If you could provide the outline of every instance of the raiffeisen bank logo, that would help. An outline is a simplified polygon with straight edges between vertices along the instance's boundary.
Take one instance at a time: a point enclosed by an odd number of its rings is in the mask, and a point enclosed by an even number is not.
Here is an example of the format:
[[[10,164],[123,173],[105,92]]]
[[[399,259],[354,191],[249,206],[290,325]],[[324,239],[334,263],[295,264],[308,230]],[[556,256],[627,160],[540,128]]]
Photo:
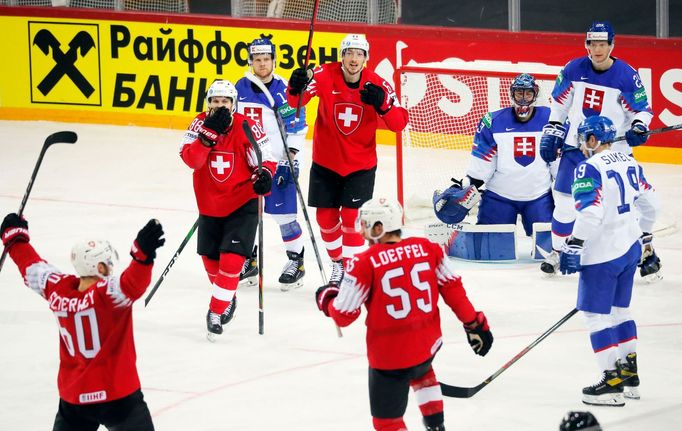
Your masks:
[[[36,103],[101,106],[101,82],[99,44],[99,25],[93,24],[44,22],[30,21],[28,30],[30,58],[31,102]]]

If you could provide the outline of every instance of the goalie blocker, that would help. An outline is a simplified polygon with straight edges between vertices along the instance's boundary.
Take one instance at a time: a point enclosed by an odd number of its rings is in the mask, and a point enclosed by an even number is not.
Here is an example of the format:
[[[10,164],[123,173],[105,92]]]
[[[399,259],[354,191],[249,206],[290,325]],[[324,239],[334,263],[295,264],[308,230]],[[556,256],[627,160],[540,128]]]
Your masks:
[[[516,225],[511,224],[483,225],[434,223],[426,224],[425,233],[428,239],[445,247],[449,256],[467,260],[482,261],[508,261],[517,259],[516,246]],[[551,240],[549,223],[534,223],[533,228],[533,248],[530,255],[533,259],[543,259],[545,255],[551,251]]]

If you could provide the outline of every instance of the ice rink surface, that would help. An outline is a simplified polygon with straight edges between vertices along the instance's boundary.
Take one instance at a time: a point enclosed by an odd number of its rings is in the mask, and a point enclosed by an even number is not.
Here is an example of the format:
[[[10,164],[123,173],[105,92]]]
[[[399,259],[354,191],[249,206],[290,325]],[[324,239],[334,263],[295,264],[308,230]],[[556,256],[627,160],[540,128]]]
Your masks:
[[[370,430],[363,315],[337,339],[333,323],[317,310],[312,294],[322,282],[311,244],[306,240],[306,286],[284,294],[276,282],[286,258],[275,221],[265,216],[265,336],[258,335],[258,288],[240,288],[237,316],[215,345],[206,340],[205,316],[211,294],[193,237],[147,308],[139,300],[134,313],[139,375],[157,430],[326,431]],[[177,156],[182,131],[172,130],[40,122],[0,122],[0,216],[17,211],[45,137],[58,130],[75,130],[80,137],[76,145],[55,145],[48,150],[25,210],[34,246],[44,258],[66,272],[73,272],[67,255],[75,239],[89,237],[110,239],[120,253],[122,266],[129,262],[128,249],[138,230],[152,217],[162,221],[168,241],[158,254],[152,282],[157,279],[197,217],[190,171]],[[682,430],[682,312],[682,235],[678,232],[655,239],[656,249],[662,260],[664,281],[648,286],[637,277],[632,307],[639,333],[638,351],[642,400],[629,402],[622,408],[585,406],[581,402],[581,387],[597,382],[599,374],[582,318],[577,315],[471,399],[445,399],[447,430],[556,430],[563,414],[570,410],[591,410],[606,430]],[[577,276],[542,279],[537,264],[526,259],[512,264],[456,263],[474,306],[487,314],[496,341],[485,359],[472,354],[460,325],[441,301],[445,343],[434,363],[438,379],[457,386],[475,386],[497,370],[575,306]],[[15,265],[9,259],[0,273],[0,430],[50,430],[57,407],[58,329],[45,301],[24,286]],[[682,171],[679,166],[648,164],[645,173],[660,193],[667,223],[680,217]],[[394,147],[381,147],[375,195],[395,196]],[[410,430],[423,429],[418,408],[411,394],[405,419]],[[306,191],[310,146],[301,182]],[[327,273],[329,260],[321,249]]]

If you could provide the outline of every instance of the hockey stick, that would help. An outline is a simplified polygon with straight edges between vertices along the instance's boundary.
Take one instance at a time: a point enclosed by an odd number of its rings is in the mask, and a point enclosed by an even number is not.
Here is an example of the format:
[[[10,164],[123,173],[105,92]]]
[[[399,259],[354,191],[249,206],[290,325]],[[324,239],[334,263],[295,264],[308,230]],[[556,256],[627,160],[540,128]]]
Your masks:
[[[29,181],[27,188],[23,197],[17,214],[21,217],[27,203],[28,198],[30,194],[36,177],[47,149],[52,145],[57,143],[74,144],[78,138],[76,133],[72,131],[61,131],[49,135],[44,142],[37,161]],[[2,270],[7,254],[7,248],[4,248],[0,260],[0,271]]]
[[[469,398],[473,396],[486,386],[522,357],[543,340],[577,313],[578,309],[573,309],[544,333],[520,352],[493,374],[477,386],[473,387],[460,387],[450,385],[440,382],[441,389],[443,396],[458,398]]]
[[[308,38],[306,53],[304,64],[304,70],[308,70],[310,55],[311,50],[314,31],[314,25],[316,18],[320,1],[321,0],[315,0],[314,5],[313,11],[310,24]],[[300,109],[302,104],[304,90],[300,93],[295,114],[296,118],[298,118]]]
[[[682,129],[682,123],[678,124],[661,128],[649,130],[642,135],[646,136],[675,130]],[[626,140],[626,136],[624,135],[615,138],[611,141],[605,143],[608,144],[624,140]]]
[[[293,161],[292,161],[286,137],[285,127],[282,119],[274,105],[274,99],[268,89],[260,79],[250,72],[246,70],[245,76],[248,80],[256,85],[264,93],[274,112],[275,116],[289,166],[291,177],[294,181],[299,201],[306,223],[320,273],[325,286],[327,283],[327,279],[315,237],[310,220],[305,202],[297,176],[295,175]],[[336,324],[337,336],[342,337],[343,335],[340,327]]]
[[[146,307],[166,277],[171,268],[178,259],[180,254],[183,250],[186,245],[195,232],[198,226],[199,219],[197,219],[186,236],[183,240],[175,253],[165,268],[163,272],[145,299],[145,307]]]
[[[263,214],[263,196],[259,194],[258,199],[258,270],[259,306],[259,334],[264,335],[264,312],[263,289]],[[262,154],[258,145],[246,120],[242,121],[242,127],[246,136],[254,150],[255,151],[258,163],[258,174],[262,173]]]
[[[246,78],[261,89],[270,103],[275,115],[278,125],[278,127],[291,173],[291,177],[294,181],[298,197],[306,223],[315,254],[317,262],[321,275],[324,284],[327,284],[327,280],[313,230],[308,213],[307,208],[298,179],[294,171],[293,164],[286,138],[286,134],[282,120],[274,105],[274,100],[266,85],[253,74],[247,71],[245,74]]]

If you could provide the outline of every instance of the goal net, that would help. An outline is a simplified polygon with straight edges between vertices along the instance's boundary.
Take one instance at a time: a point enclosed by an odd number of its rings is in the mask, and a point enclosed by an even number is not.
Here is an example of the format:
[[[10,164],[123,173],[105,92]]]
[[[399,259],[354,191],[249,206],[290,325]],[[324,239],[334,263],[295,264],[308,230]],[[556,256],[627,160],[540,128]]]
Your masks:
[[[77,8],[89,8],[118,10],[139,11],[181,13],[189,13],[189,5],[188,0],[0,0],[0,5],[19,6],[40,6],[44,7],[55,6],[59,6]]]
[[[432,197],[435,189],[443,190],[451,185],[450,178],[462,179],[468,167],[473,138],[480,120],[486,113],[510,106],[509,88],[514,77],[521,73],[531,73],[540,87],[537,105],[548,105],[555,79],[560,70],[559,66],[551,66],[535,63],[515,63],[477,60],[472,62],[453,61],[419,64],[411,63],[396,69],[397,92],[402,104],[409,112],[409,124],[402,133],[397,134],[398,197],[405,209],[406,222],[422,221],[435,218],[432,207]]]
[[[320,0],[316,19],[322,21],[376,23],[374,24],[397,23],[400,16],[400,0]],[[299,20],[311,20],[315,0],[232,0],[232,15],[238,17],[266,17]]]

